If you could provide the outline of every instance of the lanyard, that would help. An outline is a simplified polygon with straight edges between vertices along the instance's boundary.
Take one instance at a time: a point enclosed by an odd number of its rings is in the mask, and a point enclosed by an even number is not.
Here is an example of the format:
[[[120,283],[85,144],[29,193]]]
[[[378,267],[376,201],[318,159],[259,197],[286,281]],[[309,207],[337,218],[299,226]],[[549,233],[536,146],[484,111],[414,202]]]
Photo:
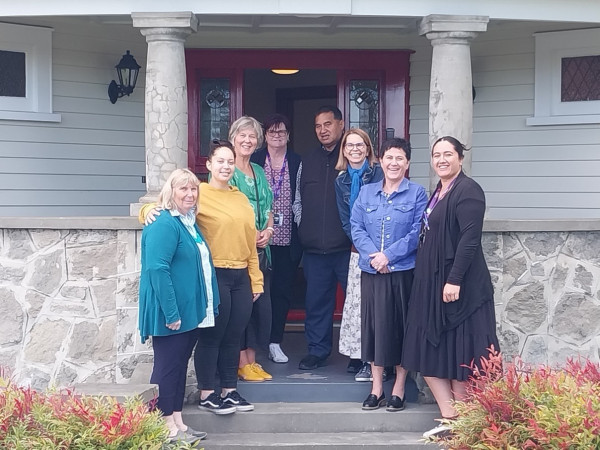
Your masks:
[[[423,222],[426,230],[429,230],[429,224],[428,220],[433,210],[440,200],[441,187],[436,190],[430,201],[427,206],[423,216]],[[457,178],[454,178],[446,190],[444,196],[447,195],[453,186]]]
[[[287,153],[284,157],[283,163],[281,168],[276,187],[275,185],[276,183],[275,178],[273,173],[274,171],[272,163],[271,158],[268,152],[266,156],[269,162],[270,169],[271,173],[271,181],[273,193],[273,197],[275,201],[279,198],[284,177],[287,160]]]

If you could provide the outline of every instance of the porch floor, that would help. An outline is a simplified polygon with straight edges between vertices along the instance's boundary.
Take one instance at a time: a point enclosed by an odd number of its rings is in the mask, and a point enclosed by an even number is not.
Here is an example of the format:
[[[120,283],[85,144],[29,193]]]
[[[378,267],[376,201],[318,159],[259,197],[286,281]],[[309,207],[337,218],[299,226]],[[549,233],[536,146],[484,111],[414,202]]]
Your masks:
[[[361,403],[370,392],[371,382],[356,382],[353,374],[347,373],[346,369],[349,358],[338,353],[339,327],[335,326],[333,338],[334,348],[325,366],[308,371],[298,369],[299,361],[308,353],[302,324],[298,326],[292,324],[287,327],[281,347],[289,358],[289,363],[278,364],[269,360],[265,352],[257,352],[257,362],[261,364],[265,370],[273,376],[273,381],[254,383],[239,381],[237,390],[252,403],[274,402],[284,402],[288,403],[307,402],[352,402]],[[414,381],[409,376],[406,385],[406,398],[408,402],[416,403],[418,399],[418,390]],[[393,379],[384,383],[384,390],[389,398],[393,384]]]

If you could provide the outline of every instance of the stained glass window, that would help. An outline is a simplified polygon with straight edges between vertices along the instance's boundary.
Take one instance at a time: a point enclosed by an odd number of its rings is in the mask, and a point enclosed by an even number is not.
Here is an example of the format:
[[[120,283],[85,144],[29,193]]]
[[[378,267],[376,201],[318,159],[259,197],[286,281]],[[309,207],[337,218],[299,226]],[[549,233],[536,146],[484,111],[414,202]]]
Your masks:
[[[600,54],[593,56],[569,57],[561,59],[561,102],[567,102],[600,100]]]
[[[26,54],[23,52],[17,52],[0,50],[0,96],[9,97],[26,97],[26,75],[25,58]]]
[[[380,101],[379,82],[376,80],[350,80],[348,112],[349,110],[349,123],[350,127],[360,128],[369,134],[375,149],[379,148],[379,128],[380,122],[379,113]]]
[[[200,96],[201,100],[200,113],[200,156],[207,156],[209,151],[211,141],[214,139],[222,139],[227,140],[230,120],[230,80],[227,78],[204,78],[200,80]]]

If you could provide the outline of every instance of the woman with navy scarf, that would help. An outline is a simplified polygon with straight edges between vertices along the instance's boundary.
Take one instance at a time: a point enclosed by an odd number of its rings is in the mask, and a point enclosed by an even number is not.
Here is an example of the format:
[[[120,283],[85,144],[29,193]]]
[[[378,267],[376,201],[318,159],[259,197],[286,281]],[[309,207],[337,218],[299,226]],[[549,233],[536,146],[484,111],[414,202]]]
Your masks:
[[[336,169],[340,171],[335,182],[337,205],[343,229],[351,240],[350,214],[361,187],[366,184],[382,181],[383,173],[380,166],[376,163],[376,159],[371,141],[367,133],[361,129],[351,128],[343,135]],[[350,258],[347,287],[340,331],[339,348],[340,353],[350,357],[349,371],[353,368],[356,373],[355,381],[371,381],[371,368],[368,362],[361,363],[361,288],[360,284],[361,272],[358,265],[358,254],[356,248],[353,246]]]

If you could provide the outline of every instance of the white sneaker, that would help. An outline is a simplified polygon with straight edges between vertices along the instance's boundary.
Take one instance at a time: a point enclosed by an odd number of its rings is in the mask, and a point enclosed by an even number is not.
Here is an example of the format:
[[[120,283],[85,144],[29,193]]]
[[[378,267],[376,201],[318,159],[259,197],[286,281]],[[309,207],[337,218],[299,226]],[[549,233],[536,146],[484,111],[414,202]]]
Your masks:
[[[288,358],[283,351],[278,343],[272,343],[270,344],[269,345],[269,359],[276,363],[286,363],[288,362]]]

